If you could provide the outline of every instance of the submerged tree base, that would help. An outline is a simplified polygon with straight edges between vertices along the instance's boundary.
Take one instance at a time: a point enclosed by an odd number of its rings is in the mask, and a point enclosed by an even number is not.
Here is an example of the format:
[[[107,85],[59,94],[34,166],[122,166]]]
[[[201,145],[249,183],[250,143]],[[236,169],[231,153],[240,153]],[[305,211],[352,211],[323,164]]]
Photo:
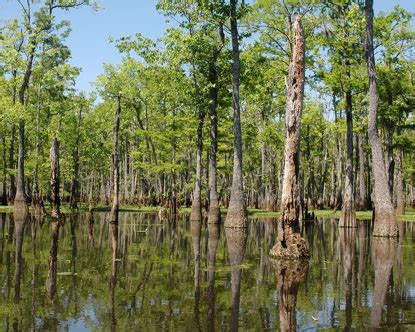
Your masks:
[[[277,242],[271,250],[269,254],[273,257],[279,259],[294,259],[292,260],[301,259],[307,259],[311,256],[306,242],[299,233],[292,233],[292,234],[284,236],[284,240],[280,240],[280,236]]]

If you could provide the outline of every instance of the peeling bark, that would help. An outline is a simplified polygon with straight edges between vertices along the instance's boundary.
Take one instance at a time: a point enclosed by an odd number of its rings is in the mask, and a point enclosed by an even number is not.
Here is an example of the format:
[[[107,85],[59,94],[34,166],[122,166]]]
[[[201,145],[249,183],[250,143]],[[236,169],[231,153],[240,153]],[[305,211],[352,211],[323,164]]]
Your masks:
[[[59,140],[55,137],[50,151],[51,171],[50,175],[51,193],[51,198],[52,210],[51,214],[52,218],[60,218],[60,197],[59,193],[60,189],[60,175],[59,152]]]
[[[286,109],[286,124],[287,132],[286,136],[285,153],[284,173],[281,206],[282,217],[278,224],[278,238],[276,243],[270,252],[270,255],[281,258],[307,258],[310,256],[308,247],[305,241],[300,234],[300,225],[299,220],[301,211],[299,181],[299,153],[301,121],[303,101],[304,89],[305,66],[304,59],[305,47],[304,30],[302,25],[300,16],[297,16],[293,26],[294,34],[293,57],[290,65]]]

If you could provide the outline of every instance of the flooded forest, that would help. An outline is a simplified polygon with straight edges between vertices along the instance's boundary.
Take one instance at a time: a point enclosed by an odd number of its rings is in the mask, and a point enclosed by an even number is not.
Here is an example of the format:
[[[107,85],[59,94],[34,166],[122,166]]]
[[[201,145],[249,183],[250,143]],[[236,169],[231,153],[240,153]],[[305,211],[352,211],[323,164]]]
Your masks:
[[[157,0],[116,5],[118,13],[134,12],[138,23],[151,6],[150,28],[162,30],[161,37],[148,36],[137,28],[131,35],[109,21],[103,26],[70,24],[78,15],[91,18],[111,13],[111,0],[0,0],[0,331],[217,331],[415,330],[415,6],[406,1],[356,0]],[[85,45],[85,40],[70,37],[72,30],[90,31],[104,35],[115,55],[111,62],[100,63],[100,74],[90,77],[87,89],[78,84],[85,68],[75,65],[70,45]],[[104,48],[84,53],[92,62]],[[157,26],[160,16],[165,25]]]

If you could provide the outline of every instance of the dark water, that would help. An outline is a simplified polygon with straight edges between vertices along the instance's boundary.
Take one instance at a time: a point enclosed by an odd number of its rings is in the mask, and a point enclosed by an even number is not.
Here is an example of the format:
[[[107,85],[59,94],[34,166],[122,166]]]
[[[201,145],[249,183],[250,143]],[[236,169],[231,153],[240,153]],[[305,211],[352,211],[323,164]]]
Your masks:
[[[91,221],[87,214],[67,216],[63,225],[44,220],[12,221],[7,214],[0,214],[0,331],[59,330],[81,331],[140,330],[150,331],[169,330],[173,331],[248,330],[314,330],[318,329],[361,330],[377,327],[387,330],[415,330],[415,251],[413,223],[401,223],[401,230],[404,235],[399,241],[374,239],[370,235],[369,222],[361,221],[357,229],[346,231],[338,229],[336,220],[320,220],[306,231],[305,235],[312,251],[312,257],[308,265],[271,261],[267,254],[275,239],[275,219],[251,219],[247,231],[234,231],[211,225],[189,222],[186,217],[179,217],[176,223],[160,222],[155,214],[121,213],[118,228],[108,224],[108,214],[98,212]]]

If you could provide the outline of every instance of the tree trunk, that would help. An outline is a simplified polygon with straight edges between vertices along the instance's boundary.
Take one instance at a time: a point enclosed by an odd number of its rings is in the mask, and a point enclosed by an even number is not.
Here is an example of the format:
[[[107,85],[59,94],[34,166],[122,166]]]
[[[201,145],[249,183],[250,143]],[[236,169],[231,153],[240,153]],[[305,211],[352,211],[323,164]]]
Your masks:
[[[197,146],[196,169],[196,179],[195,188],[193,194],[192,206],[190,220],[193,221],[200,221],[202,218],[202,213],[201,209],[202,203],[201,197],[202,181],[202,164],[203,142],[203,127],[205,112],[199,109],[198,116],[197,139]]]
[[[302,25],[300,16],[297,16],[293,25],[294,36],[293,51],[292,59],[289,70],[286,109],[286,122],[287,134],[286,132],[284,175],[282,189],[281,209],[282,215],[280,222],[278,224],[278,238],[276,243],[270,252],[270,255],[281,258],[308,258],[310,254],[305,240],[301,237],[299,220],[301,211],[299,180],[299,172],[300,132],[304,90],[305,64],[305,47],[304,30]]]
[[[399,234],[388,185],[388,181],[385,166],[381,142],[378,133],[377,122],[378,96],[377,79],[373,43],[373,0],[366,0],[366,6],[365,10],[366,18],[365,53],[369,82],[369,110],[368,129],[369,139],[371,144],[374,179],[374,195],[375,215],[373,235],[385,237],[397,237]]]
[[[6,181],[7,175],[6,171],[7,167],[6,154],[6,142],[5,133],[3,133],[2,142],[3,149],[2,153],[3,167],[2,182],[2,186],[0,196],[1,194],[0,204],[4,206],[8,205],[7,204],[7,192],[6,185],[7,187]]]
[[[208,223],[218,223],[220,219],[220,210],[217,189],[217,162],[218,140],[218,119],[217,115],[218,93],[218,76],[216,66],[217,65],[213,62],[210,67],[209,79],[210,85],[209,91],[210,103],[209,107],[210,125],[210,140],[211,138],[210,147],[209,170],[209,202]]]
[[[60,189],[60,175],[59,152],[59,143],[57,138],[55,137],[50,151],[51,171],[50,175],[51,193],[51,198],[52,210],[51,214],[52,218],[60,218],[60,197],[59,193]]]
[[[18,161],[18,165],[17,186],[16,193],[14,201],[14,209],[20,209],[25,207],[26,205],[25,185],[24,178],[24,149],[25,141],[24,143],[25,129],[25,125],[23,120],[19,120],[19,138]]]
[[[71,185],[70,206],[71,209],[77,209],[77,204],[79,200],[79,149],[81,120],[82,118],[82,108],[80,108],[79,111],[78,115],[77,128],[77,133],[74,151],[73,152],[73,176]]]
[[[358,204],[358,209],[362,211],[367,210],[368,206],[367,201],[366,184],[365,173],[365,163],[364,142],[364,135],[361,133],[358,138],[359,152],[359,189]]]
[[[396,205],[396,211],[397,215],[404,215],[405,213],[405,208],[404,191],[403,174],[402,176],[403,170],[403,153],[402,148],[399,148],[397,152],[396,159],[397,163],[396,172]]]
[[[9,166],[10,170],[15,168],[14,155],[14,149],[16,132],[16,128],[15,124],[12,124],[11,133],[10,143],[9,154]],[[10,184],[9,197],[9,201],[15,202],[14,201],[14,199],[16,194],[16,190],[15,177],[13,173],[13,172],[9,174]]]
[[[18,162],[18,169],[17,188],[16,195],[14,201],[14,209],[27,208],[25,191],[24,172],[25,136],[25,123],[23,119],[20,119],[19,124],[19,139]],[[25,97],[25,93],[29,85],[29,81],[31,76],[33,63],[37,42],[35,37],[31,36],[32,40],[30,42],[30,50],[28,58],[24,76],[19,91],[19,101],[22,114],[24,111]]]
[[[354,193],[354,187],[353,164],[353,125],[352,116],[353,118],[352,109],[352,98],[351,91],[346,91],[346,115],[347,129],[346,144],[347,148],[346,169],[344,196],[342,210],[339,225],[339,227],[357,227],[356,220],[356,215]]]
[[[237,20],[237,4],[238,0],[230,0],[230,9],[231,15],[230,19],[231,29],[232,48],[233,70],[233,102],[234,124],[234,153],[233,174],[230,200],[227,214],[225,222],[225,227],[247,227],[247,217],[243,187],[242,164],[242,137],[240,115],[239,87],[240,83],[240,67],[239,46]]]
[[[111,211],[110,216],[110,223],[118,223],[119,198],[119,183],[120,179],[119,170],[119,157],[118,150],[119,130],[120,124],[121,102],[121,95],[117,95],[117,106],[116,110],[115,115],[113,130],[114,139],[113,140],[112,167],[113,179],[113,198]]]

